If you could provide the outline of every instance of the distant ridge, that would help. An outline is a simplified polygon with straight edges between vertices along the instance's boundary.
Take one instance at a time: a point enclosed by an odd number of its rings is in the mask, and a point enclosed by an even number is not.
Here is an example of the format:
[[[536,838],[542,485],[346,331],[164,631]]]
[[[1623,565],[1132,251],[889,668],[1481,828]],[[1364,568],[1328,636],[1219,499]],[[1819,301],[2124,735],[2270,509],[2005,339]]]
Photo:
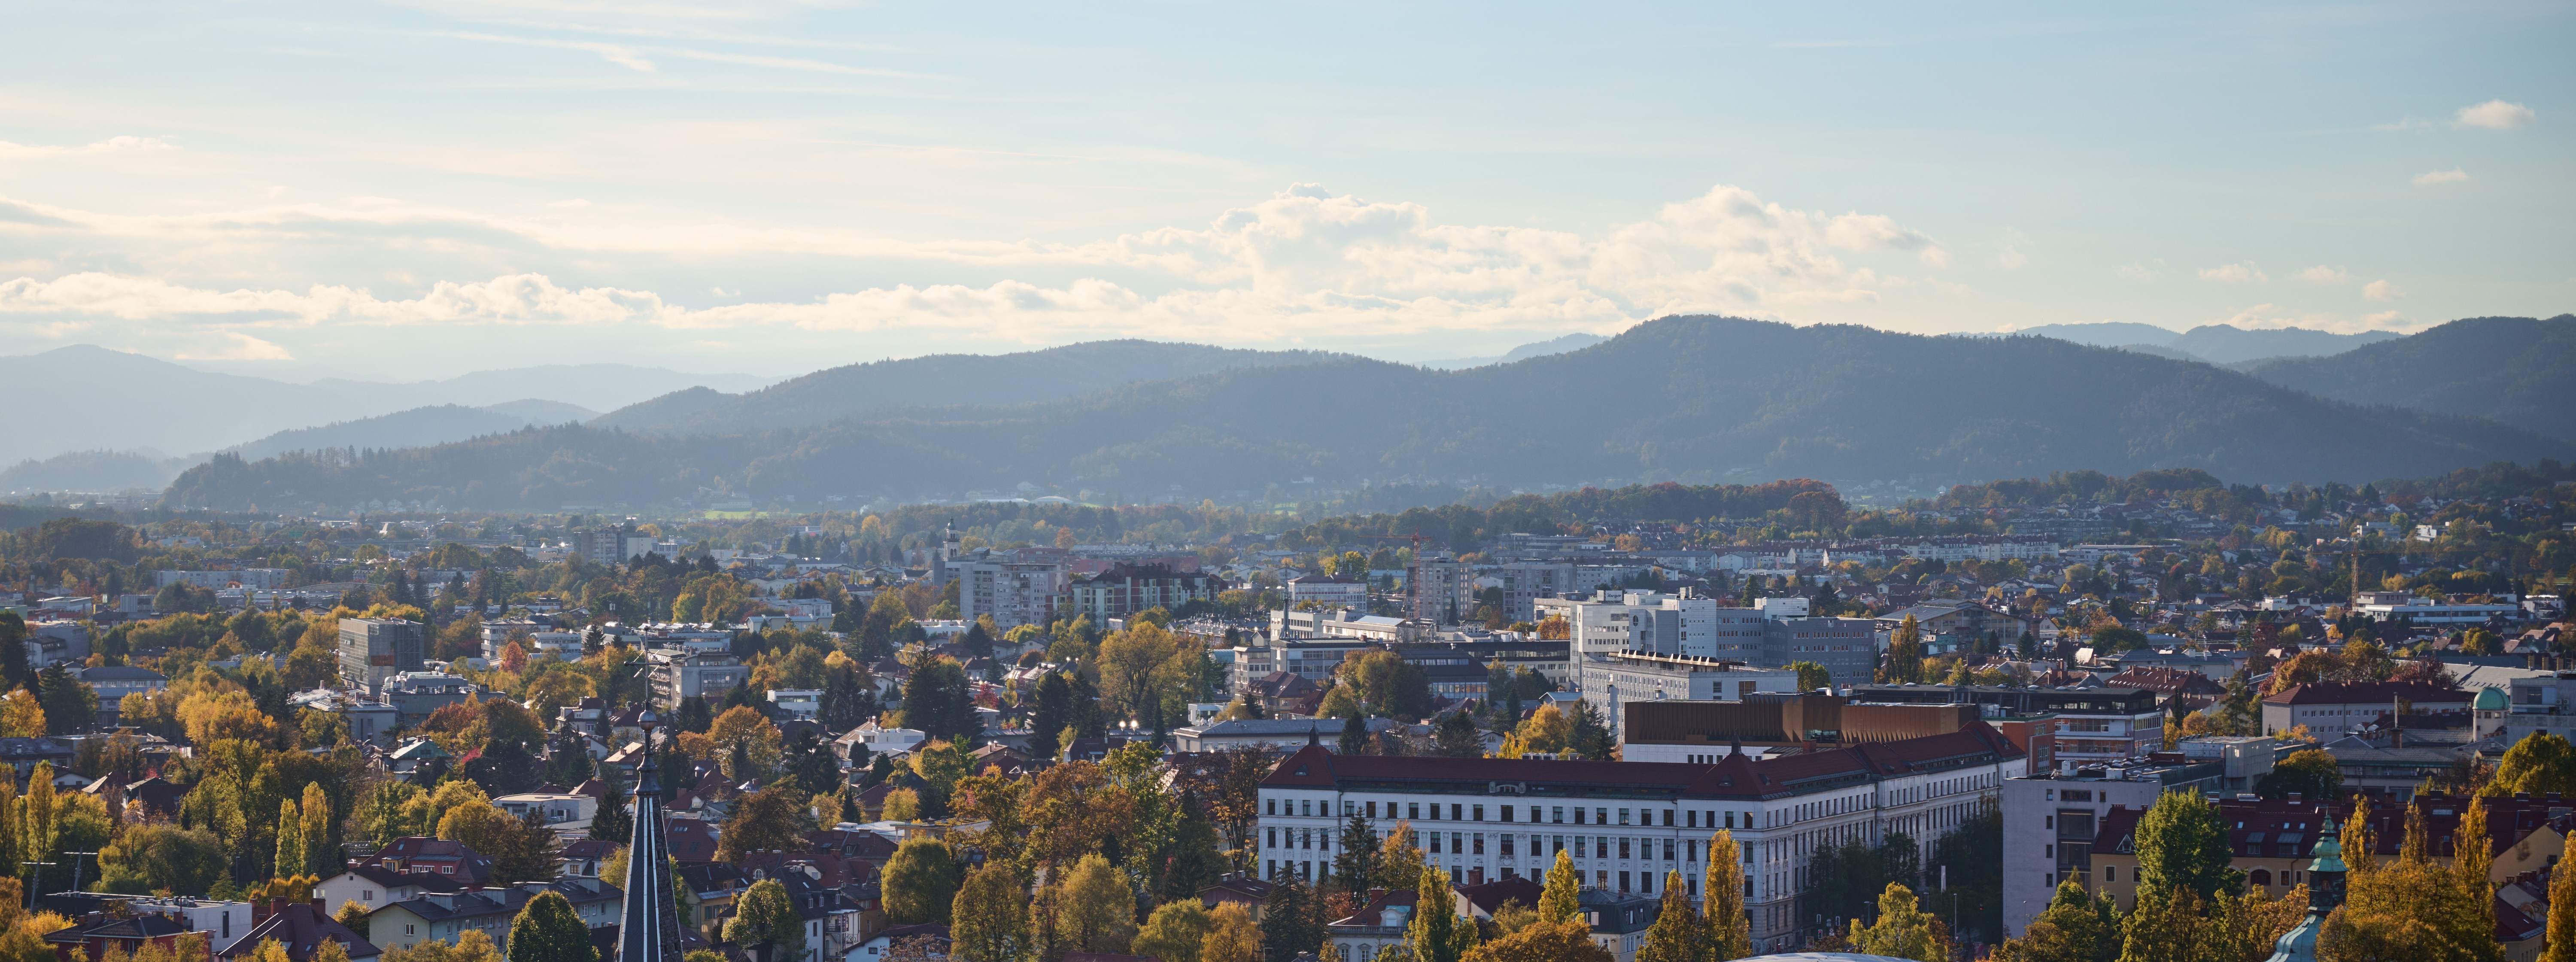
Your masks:
[[[2248,371],[2263,380],[2339,400],[2487,418],[2565,440],[2576,441],[2576,318],[2564,314],[2547,319],[2490,317],[2456,320],[2405,338],[2374,344],[2329,357],[2267,360],[2246,366]]]
[[[1583,349],[1610,340],[1607,336],[1577,332],[1544,341],[1523,344],[1502,355],[1494,356],[1455,358],[1421,362],[1418,366],[1441,370],[1457,370],[1499,364],[1507,364],[1531,358]]]
[[[2266,358],[2332,355],[2365,345],[2397,339],[2403,335],[2383,330],[2348,334],[2301,328],[2271,328],[2247,329],[2225,324],[2202,325],[2180,333],[2152,325],[2129,322],[2103,322],[2099,323],[2042,325],[2010,332],[2010,336],[2040,336],[2094,346],[2155,348],[2161,354],[2225,365]]]
[[[1836,324],[1807,327],[1720,317],[1659,318],[1588,349],[1450,373],[1347,356],[1316,355],[1311,362],[1232,365],[1197,376],[1122,384],[1072,397],[1025,403],[983,403],[966,387],[818,423],[704,434],[546,427],[345,462],[326,458],[220,459],[183,474],[164,499],[181,508],[399,497],[465,507],[550,509],[566,503],[669,503],[709,488],[760,498],[1031,489],[1122,501],[1261,489],[1280,478],[1312,477],[1329,486],[1413,480],[1512,488],[1661,481],[1749,483],[1780,478],[2014,478],[2082,468],[2123,475],[2153,468],[2196,468],[2254,483],[2423,477],[2495,461],[2572,458],[2576,445],[2484,419],[2336,402],[2213,366],[2038,337],[1925,337]],[[1170,354],[1149,342],[1107,342],[1091,351]],[[1045,367],[1035,351],[1012,362],[1018,371]],[[1110,357],[1093,369],[1134,370]]]

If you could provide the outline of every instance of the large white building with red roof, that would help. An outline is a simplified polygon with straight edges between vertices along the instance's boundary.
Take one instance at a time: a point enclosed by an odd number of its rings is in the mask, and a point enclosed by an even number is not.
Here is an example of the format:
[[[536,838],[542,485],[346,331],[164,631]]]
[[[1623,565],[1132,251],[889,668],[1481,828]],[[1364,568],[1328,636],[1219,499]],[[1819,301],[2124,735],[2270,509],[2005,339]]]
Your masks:
[[[1284,759],[1260,786],[1260,862],[1264,877],[1328,875],[1350,816],[1367,819],[1373,840],[1408,822],[1427,864],[1443,868],[1460,884],[1544,874],[1563,850],[1591,888],[1653,896],[1667,871],[1680,871],[1696,900],[1707,842],[1716,829],[1731,829],[1747,860],[1748,907],[1758,948],[1779,948],[1802,942],[1795,903],[1809,858],[1821,848],[1903,832],[1926,849],[1994,799],[2003,780],[2026,775],[2027,755],[1989,725],[1977,721],[1954,733],[1762,758],[1732,755],[1710,764],[1336,755],[1313,743]]]

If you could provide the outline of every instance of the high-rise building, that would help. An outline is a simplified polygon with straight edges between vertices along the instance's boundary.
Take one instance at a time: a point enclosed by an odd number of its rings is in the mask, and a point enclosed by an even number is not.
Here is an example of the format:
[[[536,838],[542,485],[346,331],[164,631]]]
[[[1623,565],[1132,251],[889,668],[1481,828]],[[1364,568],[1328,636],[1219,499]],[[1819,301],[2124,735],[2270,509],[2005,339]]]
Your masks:
[[[386,680],[398,674],[423,670],[424,626],[420,623],[401,619],[352,617],[340,619],[339,665],[342,682],[371,696],[382,695]]]
[[[657,551],[658,540],[655,536],[638,531],[630,525],[622,525],[573,531],[567,540],[572,554],[583,560],[604,565],[625,564],[636,556]]]
[[[960,615],[969,624],[988,614],[1003,631],[1021,625],[1033,624],[1042,626],[1054,620],[1056,605],[1066,582],[1066,567],[1054,561],[1011,561],[989,559],[944,562],[943,573],[958,580]]]
[[[1417,554],[1408,576],[1409,609],[1407,617],[1430,621],[1443,626],[1453,625],[1474,612],[1475,604],[1474,568],[1443,551]]]

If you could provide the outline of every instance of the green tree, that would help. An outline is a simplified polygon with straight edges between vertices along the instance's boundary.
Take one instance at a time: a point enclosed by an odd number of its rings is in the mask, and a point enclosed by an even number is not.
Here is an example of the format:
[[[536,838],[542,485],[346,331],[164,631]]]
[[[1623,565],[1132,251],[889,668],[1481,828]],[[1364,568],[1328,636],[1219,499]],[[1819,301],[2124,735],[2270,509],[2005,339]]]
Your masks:
[[[47,733],[58,735],[81,731],[94,724],[97,705],[96,695],[87,685],[71,677],[63,662],[57,661],[38,674],[38,693],[45,716]]]
[[[2488,797],[2510,797],[2515,794],[2528,792],[2537,798],[2549,793],[2576,794],[2576,750],[2567,739],[2553,733],[2537,732],[2523,738],[2505,752],[2494,774],[2477,794]]]
[[[1437,867],[1426,867],[1419,877],[1415,907],[1406,934],[1406,941],[1412,951],[1413,962],[1458,962],[1475,943],[1476,929],[1472,923],[1463,925],[1455,910],[1455,898],[1448,875]]]
[[[1027,897],[1015,869],[997,862],[988,865],[969,876],[953,900],[950,913],[953,945],[956,954],[969,962],[1020,962],[1032,948]]]
[[[1616,749],[1616,743],[1598,712],[1589,701],[1577,701],[1569,743],[1570,749],[1586,760],[1611,760]]]
[[[1347,891],[1364,892],[1381,884],[1380,874],[1381,864],[1379,845],[1370,821],[1355,808],[1340,834],[1338,851],[1334,858],[1333,876]]]
[[[2563,862],[2551,870],[2548,888],[2548,907],[2543,950],[2538,962],[2576,962],[2576,866]]]
[[[303,819],[296,803],[291,800],[281,800],[277,826],[274,857],[275,875],[282,877],[302,873],[307,860],[302,832]]]
[[[1462,710],[1453,712],[1441,719],[1434,729],[1434,756],[1455,758],[1477,758],[1483,756],[1485,747],[1483,734],[1477,727],[1468,713]]]
[[[2061,883],[2048,906],[2024,929],[2022,935],[1997,947],[1993,962],[2112,962],[2122,949],[2122,942],[2117,913],[2107,893],[2097,895],[2087,892],[2080,884],[2070,880]]]
[[[1651,924],[1636,955],[1637,962],[1701,962],[1713,954],[1706,942],[1708,931],[1685,892],[1684,879],[1678,871],[1667,872],[1657,919]]]
[[[1325,941],[1325,920],[1313,892],[1293,877],[1278,879],[1272,894],[1266,902],[1260,924],[1263,944],[1271,960],[1287,960],[1302,952],[1318,951]]]
[[[1199,962],[1202,945],[1212,926],[1212,917],[1196,898],[1184,898],[1163,904],[1154,910],[1131,943],[1130,954],[1151,956],[1163,962]]]
[[[882,897],[888,918],[896,924],[947,923],[949,910],[961,881],[957,860],[946,844],[936,839],[916,837],[902,843],[888,862],[883,874]]]
[[[741,946],[769,945],[775,948],[772,958],[790,960],[801,959],[805,950],[804,924],[783,884],[774,879],[763,879],[749,887],[735,902],[735,916],[726,922],[723,933],[725,939]],[[891,907],[893,886],[889,875],[887,902]],[[947,905],[942,899],[938,914],[944,918]]]
[[[2340,795],[2342,774],[2333,756],[2322,750],[2308,749],[2295,752],[2258,780],[2255,786],[2257,793],[2267,799],[2282,799],[2295,792],[2308,801],[2331,801]]]
[[[557,892],[545,891],[531,898],[515,918],[508,933],[507,962],[596,962],[596,953],[589,941],[589,927],[566,897]],[[801,944],[801,925],[797,925],[798,939]]]
[[[1858,919],[1852,922],[1849,940],[1854,951],[1924,962],[1948,962],[1951,946],[1946,927],[1932,914],[1921,910],[1915,894],[1903,884],[1890,883],[1880,896],[1876,921],[1864,926]]]
[[[1788,667],[1796,673],[1799,690],[1811,692],[1832,686],[1831,672],[1819,663],[1803,660],[1791,662]]]
[[[1578,896],[1581,885],[1580,872],[1575,868],[1568,850],[1560,848],[1557,852],[1555,861],[1546,875],[1538,911],[1540,922],[1558,922],[1573,917],[1579,908]]]
[[[2228,843],[2228,831],[2213,805],[2197,791],[2179,790],[2168,792],[2139,819],[2134,835],[2138,861],[2137,892],[2163,892],[2179,886],[2191,889],[2203,902],[2223,891],[2236,891],[2242,887],[2242,874],[2231,868],[2232,852]]]
[[[1127,880],[1107,859],[1096,853],[1083,856],[1061,882],[1052,883],[1051,941],[1065,949],[1106,953],[1124,953],[1135,935],[1135,896]]]

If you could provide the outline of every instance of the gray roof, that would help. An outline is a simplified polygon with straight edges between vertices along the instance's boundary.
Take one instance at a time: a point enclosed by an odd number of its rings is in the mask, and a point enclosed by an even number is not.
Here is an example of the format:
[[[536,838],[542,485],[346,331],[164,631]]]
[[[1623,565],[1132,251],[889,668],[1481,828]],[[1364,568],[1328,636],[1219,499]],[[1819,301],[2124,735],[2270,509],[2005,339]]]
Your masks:
[[[1347,720],[1338,718],[1286,720],[1233,720],[1182,731],[1192,731],[1199,737],[1276,737],[1302,735],[1312,730],[1328,735],[1337,735],[1345,729]],[[1387,730],[1395,725],[1391,719],[1380,717],[1368,719],[1368,731],[1375,732]]]

